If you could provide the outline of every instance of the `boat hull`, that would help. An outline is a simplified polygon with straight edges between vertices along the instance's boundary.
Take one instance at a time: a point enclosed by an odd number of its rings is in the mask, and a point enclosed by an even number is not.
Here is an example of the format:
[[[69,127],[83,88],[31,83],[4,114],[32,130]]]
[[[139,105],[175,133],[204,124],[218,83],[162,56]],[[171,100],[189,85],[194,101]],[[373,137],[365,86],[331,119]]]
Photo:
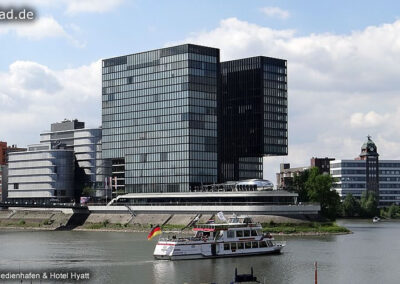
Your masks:
[[[252,256],[256,256],[274,254],[280,254],[284,246],[273,246],[275,247],[271,247],[264,251],[250,252],[246,252],[226,253],[222,254],[208,255],[200,253],[188,254],[172,254],[172,253],[168,255],[166,254],[154,254],[154,258],[160,260],[176,260],[207,259],[218,258],[237,257]]]

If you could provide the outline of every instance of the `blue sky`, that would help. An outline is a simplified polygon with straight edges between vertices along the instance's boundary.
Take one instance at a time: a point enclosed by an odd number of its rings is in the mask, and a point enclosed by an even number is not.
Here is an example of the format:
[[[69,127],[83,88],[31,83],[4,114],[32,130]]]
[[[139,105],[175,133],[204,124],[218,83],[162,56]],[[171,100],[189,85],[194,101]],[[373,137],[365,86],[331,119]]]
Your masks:
[[[37,22],[28,24],[0,23],[0,140],[22,146],[38,142],[40,131],[48,129],[50,123],[67,118],[78,118],[93,127],[101,125],[100,78],[100,59],[143,51],[180,43],[189,42],[221,48],[222,60],[259,55],[288,59],[289,113],[289,155],[285,157],[268,157],[265,161],[266,177],[274,181],[273,173],[278,170],[280,162],[290,162],[295,166],[307,165],[312,156],[351,158],[357,156],[361,145],[368,134],[372,135],[382,158],[400,159],[400,87],[398,83],[400,72],[400,1],[263,1],[259,0],[247,1],[215,1],[73,0],[30,0],[29,4],[39,12]],[[29,1],[19,0],[10,1],[0,0],[0,6],[22,5]]]
[[[325,33],[346,34],[355,30],[361,30],[368,26],[394,22],[398,18],[400,5],[398,1],[259,1],[239,1],[235,0],[225,1],[206,0],[200,1],[155,1],[136,0],[132,1],[109,1],[120,3],[103,12],[91,12],[84,11],[72,13],[66,12],[69,6],[61,1],[39,1],[31,6],[36,9],[40,17],[52,16],[78,43],[77,45],[62,37],[56,38],[52,37],[39,40],[28,40],[18,37],[12,32],[0,38],[3,51],[0,56],[1,70],[7,70],[9,64],[17,60],[32,60],[56,69],[83,65],[101,58],[153,49],[163,46],[167,43],[181,40],[194,33],[215,28],[222,19],[233,17],[249,22],[276,29],[294,29],[299,36],[314,33]],[[277,7],[288,12],[290,16],[284,20],[276,16],[267,16],[261,11],[265,7]],[[99,6],[108,1],[97,1]],[[85,45],[80,48],[79,44]],[[92,1],[94,6],[96,1]]]

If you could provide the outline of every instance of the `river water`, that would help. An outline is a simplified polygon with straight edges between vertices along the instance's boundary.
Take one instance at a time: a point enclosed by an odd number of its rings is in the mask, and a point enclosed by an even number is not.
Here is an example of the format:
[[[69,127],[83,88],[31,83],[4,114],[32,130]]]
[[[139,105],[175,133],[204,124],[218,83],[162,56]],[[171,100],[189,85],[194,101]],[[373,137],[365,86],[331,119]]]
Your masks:
[[[229,283],[233,279],[235,267],[241,273],[249,273],[252,266],[256,276],[264,283],[314,283],[314,262],[318,261],[318,283],[400,283],[400,222],[381,222],[374,225],[371,221],[349,220],[338,221],[355,233],[352,234],[317,237],[282,237],[288,243],[281,255],[177,261],[164,261],[154,260],[152,255],[156,240],[147,241],[145,233],[101,232],[70,232],[52,231],[22,232],[0,231],[0,273],[15,272],[29,273],[70,272],[90,273],[90,280],[77,282],[69,280],[57,283],[207,283]],[[31,283],[47,283],[37,281]]]

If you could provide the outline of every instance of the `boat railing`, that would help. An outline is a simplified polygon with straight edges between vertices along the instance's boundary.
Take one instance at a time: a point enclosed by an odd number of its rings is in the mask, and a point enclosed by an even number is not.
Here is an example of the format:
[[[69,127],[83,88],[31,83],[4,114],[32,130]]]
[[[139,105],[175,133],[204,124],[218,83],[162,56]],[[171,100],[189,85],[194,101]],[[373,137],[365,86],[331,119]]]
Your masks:
[[[159,242],[171,242],[171,241],[176,242],[180,242],[197,241],[206,241],[210,238],[202,237],[187,237],[183,238],[179,237],[164,237],[159,239]]]

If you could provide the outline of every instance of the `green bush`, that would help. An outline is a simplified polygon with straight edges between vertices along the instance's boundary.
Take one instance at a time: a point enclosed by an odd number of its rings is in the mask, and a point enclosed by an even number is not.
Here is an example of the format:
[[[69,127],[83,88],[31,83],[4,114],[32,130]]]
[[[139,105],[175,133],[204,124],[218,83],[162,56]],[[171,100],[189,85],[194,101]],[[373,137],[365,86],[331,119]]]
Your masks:
[[[103,227],[108,227],[106,226],[110,223],[108,219],[104,220],[102,223]]]
[[[25,220],[20,220],[18,223],[18,225],[25,225],[26,224]]]

